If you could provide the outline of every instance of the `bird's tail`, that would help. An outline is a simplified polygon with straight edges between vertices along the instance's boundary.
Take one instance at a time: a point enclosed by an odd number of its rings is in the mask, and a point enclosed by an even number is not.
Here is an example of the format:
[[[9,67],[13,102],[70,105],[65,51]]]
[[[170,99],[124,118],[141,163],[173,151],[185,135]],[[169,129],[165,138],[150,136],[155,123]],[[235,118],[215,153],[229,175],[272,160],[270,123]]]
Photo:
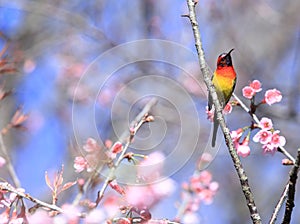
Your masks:
[[[214,118],[213,130],[212,143],[212,147],[215,147],[217,134],[219,123],[217,119],[216,120],[216,115],[215,113]]]

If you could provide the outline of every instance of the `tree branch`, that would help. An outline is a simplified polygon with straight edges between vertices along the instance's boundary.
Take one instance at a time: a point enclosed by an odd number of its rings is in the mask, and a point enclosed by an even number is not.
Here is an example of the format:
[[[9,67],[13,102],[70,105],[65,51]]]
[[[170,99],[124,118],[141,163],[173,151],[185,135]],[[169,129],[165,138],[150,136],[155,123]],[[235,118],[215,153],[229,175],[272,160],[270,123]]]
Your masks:
[[[35,198],[28,194],[23,192],[21,192],[16,189],[8,183],[6,182],[0,182],[0,190],[2,191],[6,191],[14,193],[18,196],[22,198],[25,198],[32,202],[37,204],[41,207],[43,207],[53,211],[58,211],[56,212],[62,213],[64,212],[61,208],[53,204],[49,204],[45,202],[41,201],[40,200]]]
[[[96,200],[96,206],[97,206],[103,197],[106,189],[111,181],[115,179],[115,173],[121,162],[124,158],[124,156],[136,133],[142,125],[146,122],[148,122],[147,118],[150,110],[157,102],[157,98],[152,98],[145,106],[141,112],[137,115],[130,125],[129,136],[127,131],[127,139],[125,145],[122,151],[114,165],[111,167],[109,173],[104,182],[101,189],[98,193],[97,199]],[[125,137],[122,135],[120,139],[121,140]]]
[[[224,134],[224,135],[228,149],[234,164],[234,166],[239,177],[243,192],[247,202],[247,205],[249,209],[252,221],[256,224],[261,223],[261,219],[254,201],[254,197],[251,191],[250,187],[248,183],[248,179],[238,156],[231,137],[230,132],[226,125],[222,112],[222,108],[219,101],[214,87],[210,78],[210,73],[205,60],[204,52],[202,47],[201,38],[198,26],[198,23],[196,19],[195,6],[195,2],[192,0],[187,0],[188,10],[189,8],[189,13],[188,17],[191,23],[194,35],[195,43],[196,48],[201,71],[204,78],[204,81],[208,89],[208,90],[212,97],[213,101],[217,114],[217,119]]]
[[[21,186],[20,182],[13,165],[11,161],[10,156],[9,157],[8,152],[3,139],[3,135],[4,134],[0,133],[0,147],[6,161],[6,165],[9,173],[16,188],[20,188]]]
[[[288,196],[286,204],[286,207],[284,217],[282,224],[286,224],[290,223],[291,219],[291,216],[293,211],[293,207],[295,206],[294,202],[295,196],[296,184],[298,176],[299,167],[300,163],[300,149],[298,149],[298,155],[297,153],[296,161],[293,167],[290,172],[290,175],[288,192],[287,196]]]
[[[287,197],[289,187],[289,183],[287,183],[285,188],[276,206],[275,207],[274,211],[269,222],[269,224],[275,224],[278,214],[284,202]]]

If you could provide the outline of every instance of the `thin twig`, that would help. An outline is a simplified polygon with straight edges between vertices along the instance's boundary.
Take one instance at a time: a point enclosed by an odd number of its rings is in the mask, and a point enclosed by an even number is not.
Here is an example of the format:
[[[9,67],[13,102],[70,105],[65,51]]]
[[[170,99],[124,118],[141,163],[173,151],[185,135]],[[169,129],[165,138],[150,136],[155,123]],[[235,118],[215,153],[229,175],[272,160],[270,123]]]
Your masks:
[[[177,213],[175,217],[175,220],[181,220],[184,214],[185,213],[190,201],[191,201],[191,196],[189,195],[185,197],[184,197],[182,202],[180,204],[179,208],[177,209]]]
[[[133,128],[133,130],[130,130],[127,139],[126,143],[122,151],[114,165],[111,167],[109,173],[104,182],[101,189],[98,193],[96,201],[96,206],[97,206],[103,197],[106,189],[111,181],[115,179],[115,173],[121,162],[124,158],[124,156],[128,148],[132,141],[132,140],[136,133],[142,125],[142,124],[146,122],[147,115],[152,107],[157,103],[157,99],[156,98],[152,98],[145,106],[141,112],[137,115],[130,125],[130,128]],[[120,137],[123,138],[123,136]]]
[[[274,211],[269,222],[269,224],[275,224],[278,214],[284,202],[287,197],[289,187],[289,183],[287,183],[285,188],[276,206],[275,207]]]
[[[167,224],[180,224],[180,223],[175,221],[171,221],[167,219],[151,219],[149,220],[145,223],[150,224],[156,224],[160,223]],[[120,223],[117,221],[120,221],[124,218],[113,218],[112,221],[114,223]],[[141,222],[131,222],[134,223],[141,223]],[[142,222],[142,224],[143,223],[145,222]]]
[[[0,147],[2,152],[4,156],[6,161],[6,165],[9,173],[16,188],[20,188],[21,186],[20,181],[17,175],[13,165],[11,161],[10,156],[9,157],[8,152],[4,142],[2,133],[0,133]]]
[[[201,38],[198,26],[198,23],[196,19],[195,6],[195,2],[192,0],[187,0],[187,3],[189,11],[189,15],[188,17],[190,20],[194,35],[196,49],[198,54],[198,58],[200,66],[201,71],[203,75],[205,83],[212,97],[213,101],[217,114],[217,119],[219,123],[224,134],[225,140],[235,167],[237,173],[239,177],[243,192],[247,202],[247,205],[249,209],[252,221],[256,224],[261,223],[261,219],[254,201],[254,197],[251,191],[250,187],[248,183],[248,178],[245,172],[238,156],[231,137],[230,132],[226,125],[222,112],[222,108],[219,101],[214,87],[210,77],[210,73],[205,60],[204,52],[202,47]]]
[[[295,205],[294,203],[295,197],[296,184],[298,176],[299,167],[300,163],[300,149],[298,149],[298,151],[295,164],[294,165],[290,172],[289,187],[288,192],[287,196],[288,195],[284,217],[282,224],[289,224],[291,220],[291,216]]]
[[[250,109],[244,104],[242,100],[233,93],[232,96],[233,94],[233,96],[237,101],[242,108],[243,109],[248,113],[257,124],[259,124],[259,120],[257,116],[256,115],[256,114],[251,113]],[[295,164],[295,159],[284,147],[280,146],[278,148],[278,152],[281,152],[283,154],[290,160]]]
[[[181,224],[179,222],[171,221],[167,219],[160,220],[156,220],[152,219],[150,220],[146,223],[151,224],[151,223],[154,224],[160,223],[169,224]]]

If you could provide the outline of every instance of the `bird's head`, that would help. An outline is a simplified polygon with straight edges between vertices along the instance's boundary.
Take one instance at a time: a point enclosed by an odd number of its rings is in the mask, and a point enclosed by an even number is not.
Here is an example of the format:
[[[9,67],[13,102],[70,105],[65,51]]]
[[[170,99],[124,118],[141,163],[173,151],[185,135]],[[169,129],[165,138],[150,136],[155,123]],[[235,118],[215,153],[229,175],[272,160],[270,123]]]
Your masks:
[[[228,53],[223,53],[219,55],[217,62],[217,66],[218,68],[223,67],[227,67],[232,66],[232,59],[230,53],[231,55],[231,52],[235,49],[231,49]]]

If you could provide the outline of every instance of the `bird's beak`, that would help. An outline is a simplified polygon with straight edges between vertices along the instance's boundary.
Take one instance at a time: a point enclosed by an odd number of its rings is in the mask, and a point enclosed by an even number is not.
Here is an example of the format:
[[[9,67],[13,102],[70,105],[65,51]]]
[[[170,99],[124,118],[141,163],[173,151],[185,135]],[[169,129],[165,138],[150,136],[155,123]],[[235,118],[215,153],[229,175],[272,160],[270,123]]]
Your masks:
[[[226,56],[231,54],[231,53],[234,49],[235,48],[232,49],[228,52]]]

